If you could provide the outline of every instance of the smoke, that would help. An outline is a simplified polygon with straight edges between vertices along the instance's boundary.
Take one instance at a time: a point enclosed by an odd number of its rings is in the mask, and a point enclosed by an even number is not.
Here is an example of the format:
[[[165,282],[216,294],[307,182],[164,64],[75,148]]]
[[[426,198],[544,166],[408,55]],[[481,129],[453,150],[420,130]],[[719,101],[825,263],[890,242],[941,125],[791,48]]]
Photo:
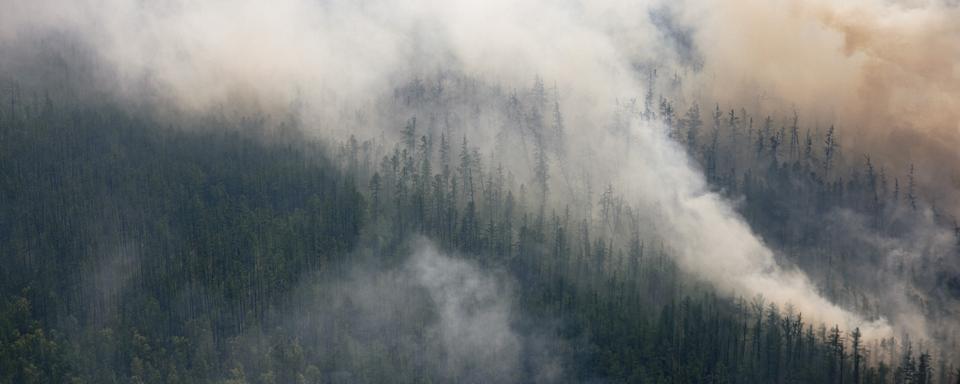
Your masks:
[[[636,189],[634,194],[648,210],[661,211],[659,229],[683,268],[731,293],[745,295],[760,295],[779,303],[789,303],[802,313],[812,315],[815,319],[831,324],[839,324],[848,328],[860,327],[865,336],[869,338],[890,336],[893,330],[885,318],[869,320],[846,310],[824,298],[803,272],[778,265],[773,252],[756,236],[742,219],[722,197],[710,191],[703,178],[688,162],[681,149],[664,138],[661,131],[638,126],[634,131],[636,141],[642,149],[633,151],[620,169],[620,178],[628,188]]]
[[[581,162],[597,185],[613,179],[652,217],[659,213],[658,232],[685,269],[733,294],[749,296],[760,294],[781,303],[791,303],[809,317],[847,327],[861,326],[869,336],[888,336],[892,328],[882,319],[869,321],[826,300],[802,272],[777,264],[775,256],[721,197],[711,191],[679,147],[670,141],[660,127],[634,119],[626,136],[606,129],[616,103],[643,95],[645,74],[635,68],[654,62],[688,69],[687,93],[772,114],[797,109],[824,121],[840,121],[853,145],[925,164],[957,164],[958,81],[955,9],[940,4],[908,5],[864,0],[837,6],[826,2],[765,1],[727,2],[687,1],[679,5],[617,1],[402,1],[367,0],[363,1],[168,1],[82,0],[66,3],[45,0],[8,4],[0,19],[0,48],[13,52],[42,40],[52,32],[66,35],[93,49],[96,61],[105,64],[109,88],[121,97],[166,103],[183,111],[253,107],[276,113],[297,104],[306,128],[333,134],[379,135],[391,119],[376,115],[363,126],[342,124],[342,115],[374,105],[398,84],[417,76],[447,71],[462,73],[513,89],[538,75],[554,83],[563,101],[572,147],[571,162]],[[461,333],[476,326],[502,326],[501,307],[493,302],[484,318],[459,320],[462,286],[452,285],[449,277],[464,273],[462,265],[447,273],[429,259],[416,263],[441,310],[453,323],[440,334],[463,336],[498,358],[517,342],[512,337],[490,338]],[[453,279],[487,288],[485,280]],[[906,139],[918,153],[900,152]]]
[[[406,261],[395,267],[356,266],[346,279],[309,279],[295,296],[293,310],[282,317],[293,321],[276,332],[292,331],[304,351],[316,353],[312,363],[328,361],[338,369],[336,376],[347,381],[415,381],[407,377],[390,377],[391,366],[402,372],[418,372],[423,378],[447,382],[558,382],[563,380],[563,345],[548,335],[553,331],[544,325],[520,328],[525,318],[517,310],[509,279],[495,271],[484,271],[472,263],[441,252],[425,238],[411,241],[411,252]],[[256,338],[251,335],[240,341],[256,346]],[[364,376],[382,370],[384,377]]]
[[[690,85],[707,98],[729,106],[745,106],[757,115],[788,116],[796,109],[809,127],[837,124],[842,142],[850,149],[852,161],[859,161],[863,154],[870,154],[902,179],[912,162],[916,164],[923,195],[956,214],[960,213],[960,150],[960,43],[960,9],[955,2],[879,0],[833,1],[750,1],[732,3],[694,1],[676,9],[686,24],[697,25],[695,40],[705,56],[705,68]]]
[[[837,236],[851,249],[866,250],[865,254],[876,255],[877,260],[873,262],[857,261],[844,265],[839,275],[872,276],[860,282],[866,292],[873,292],[874,298],[884,304],[886,312],[892,314],[891,321],[901,325],[901,329],[912,335],[928,335],[938,341],[949,340],[957,331],[956,315],[960,310],[956,298],[960,297],[956,282],[960,266],[949,261],[956,247],[956,237],[952,231],[936,224],[933,212],[927,208],[916,215],[898,213],[903,221],[893,225],[895,236],[870,230],[869,218],[847,211],[839,211],[825,218],[827,224],[837,232]],[[849,292],[854,296],[862,293]],[[856,300],[855,296],[848,299]]]
[[[416,277],[416,282],[427,290],[432,301],[436,305],[440,321],[437,329],[446,353],[443,369],[448,372],[466,373],[467,377],[475,376],[467,382],[489,381],[508,382],[520,376],[522,358],[521,347],[524,342],[531,343],[522,351],[536,357],[549,356],[550,360],[537,362],[533,377],[539,382],[555,382],[562,376],[559,357],[545,351],[534,351],[543,341],[533,339],[525,340],[512,327],[512,313],[514,304],[509,301],[510,293],[501,282],[465,261],[452,259],[442,255],[430,245],[421,241],[408,267]]]

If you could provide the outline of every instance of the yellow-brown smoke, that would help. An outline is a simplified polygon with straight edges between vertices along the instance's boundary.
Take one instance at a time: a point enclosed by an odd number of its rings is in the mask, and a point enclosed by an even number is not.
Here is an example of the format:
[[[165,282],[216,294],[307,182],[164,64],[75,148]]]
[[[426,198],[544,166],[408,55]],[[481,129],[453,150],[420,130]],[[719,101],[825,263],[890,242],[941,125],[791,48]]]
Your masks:
[[[865,153],[887,167],[889,173],[903,181],[911,163],[915,163],[921,196],[956,214],[960,213],[960,7],[943,3],[871,0],[839,1],[811,0],[745,0],[736,2],[712,2],[686,8],[687,22],[698,26],[697,39],[705,58],[705,69],[696,85],[707,91],[705,96],[732,107],[744,105],[760,114],[788,116],[795,108],[808,127],[836,124],[846,148],[848,162],[862,161]]]

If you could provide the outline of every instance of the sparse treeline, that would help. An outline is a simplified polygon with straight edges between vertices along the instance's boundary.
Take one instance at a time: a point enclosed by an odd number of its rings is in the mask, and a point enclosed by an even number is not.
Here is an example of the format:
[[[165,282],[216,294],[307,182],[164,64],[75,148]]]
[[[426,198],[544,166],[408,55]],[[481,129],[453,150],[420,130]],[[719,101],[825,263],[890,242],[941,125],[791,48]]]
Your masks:
[[[350,265],[364,261],[391,266],[406,255],[411,235],[422,235],[485,266],[507,269],[517,284],[516,299],[526,318],[557,324],[551,331],[564,342],[564,381],[680,382],[947,383],[956,367],[938,351],[904,340],[862,341],[859,331],[812,323],[791,308],[766,302],[762,297],[728,300],[678,269],[656,235],[656,224],[610,182],[598,184],[583,175],[590,166],[574,162],[559,96],[539,79],[527,90],[507,91],[466,78],[455,77],[404,84],[386,103],[403,114],[394,130],[375,139],[355,136],[328,146],[302,140],[293,126],[268,134],[264,118],[199,119],[182,128],[168,127],[148,115],[7,94],[9,103],[0,113],[0,274],[0,382],[175,382],[282,383],[468,381],[468,377],[430,372],[419,353],[433,315],[427,308],[391,313],[390,327],[372,329],[355,321],[356,304],[336,300],[326,308],[303,309],[327,293],[321,281],[346,278]],[[772,119],[754,129],[743,111],[704,124],[695,105],[679,118],[665,98],[658,112],[624,105],[604,128],[617,133],[632,118],[661,120],[702,165],[711,183],[731,196],[745,196],[742,213],[770,241],[805,268],[851,268],[863,253],[815,220],[819,215],[841,207],[871,218],[872,229],[891,231],[923,204],[909,180],[897,181],[865,160],[869,175],[835,160],[841,146],[833,131],[807,133],[796,126],[776,127]],[[473,144],[472,131],[496,128],[492,146]],[[856,303],[861,311],[870,313],[871,303]],[[530,370],[517,381],[536,381]]]

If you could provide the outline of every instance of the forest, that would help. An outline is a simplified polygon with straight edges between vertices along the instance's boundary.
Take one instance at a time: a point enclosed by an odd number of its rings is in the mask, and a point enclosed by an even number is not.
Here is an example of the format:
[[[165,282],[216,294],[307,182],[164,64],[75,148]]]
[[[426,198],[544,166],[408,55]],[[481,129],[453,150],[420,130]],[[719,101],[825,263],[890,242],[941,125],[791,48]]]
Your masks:
[[[866,0],[848,9],[828,1],[720,6],[699,0],[668,4],[509,2],[327,2],[283,0],[274,5],[164,2],[154,6],[121,0],[67,4],[42,0],[0,15],[0,383],[797,383],[960,384],[960,191],[953,134],[956,76],[943,66],[958,50],[931,35],[960,36],[949,20],[960,11],[954,4],[914,6]],[[924,55],[885,37],[896,35],[934,53]]]
[[[859,330],[811,321],[791,307],[756,297],[722,297],[708,285],[678,268],[646,219],[610,184],[592,187],[592,199],[562,206],[548,197],[564,170],[562,108],[537,79],[531,88],[497,95],[518,134],[531,141],[529,181],[484,157],[456,127],[435,123],[456,118],[437,106],[449,93],[464,92],[453,79],[446,90],[426,89],[420,80],[398,88],[391,103],[422,112],[397,126],[392,140],[374,138],[327,142],[307,139],[294,122],[271,127],[262,115],[233,120],[205,116],[182,127],[164,126],[149,115],[110,107],[57,104],[49,98],[11,94],[2,116],[3,192],[2,378],[7,382],[221,382],[225,383],[490,381],[767,382],[947,383],[956,378],[954,357],[955,335],[939,335],[950,343],[912,342],[909,334],[865,342]],[[919,221],[919,210],[927,204],[915,191],[912,175],[888,175],[868,158],[841,162],[842,146],[834,129],[800,131],[796,114],[777,126],[770,117],[757,125],[746,112],[712,110],[705,119],[695,103],[678,118],[669,99],[618,107],[619,117],[663,120],[670,134],[702,168],[713,189],[744,199],[738,211],[791,262],[820,274],[826,294],[879,317],[881,311],[863,294],[884,281],[851,282],[836,278],[864,267],[883,268],[870,245],[844,235],[851,223],[820,223],[823,211],[845,210],[870,230],[895,234]],[[403,279],[385,283],[419,246],[416,236],[483,268],[500,270],[513,285],[509,306],[523,309],[507,320],[518,336],[519,362],[499,372],[466,365],[439,368],[424,360],[432,350],[440,361],[452,353],[430,335],[444,320],[417,285]],[[935,267],[921,264],[899,272],[921,284],[941,285],[947,297],[926,300],[956,300],[960,293],[960,276],[934,276]],[[946,216],[934,216],[931,223],[955,231],[949,257],[960,258],[960,232]],[[358,283],[378,297],[355,297],[336,286]],[[387,308],[391,320],[356,320]],[[934,304],[924,309],[948,322],[956,313],[938,314]],[[390,292],[409,292],[401,306]],[[463,85],[486,87],[463,77]]]

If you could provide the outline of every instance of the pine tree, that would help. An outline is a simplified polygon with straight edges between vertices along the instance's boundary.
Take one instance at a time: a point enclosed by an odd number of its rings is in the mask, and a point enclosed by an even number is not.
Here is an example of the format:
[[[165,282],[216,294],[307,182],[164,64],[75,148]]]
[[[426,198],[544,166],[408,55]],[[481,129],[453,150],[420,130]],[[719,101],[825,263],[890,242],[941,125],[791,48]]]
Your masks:
[[[696,156],[697,143],[700,128],[702,127],[702,122],[700,116],[700,111],[699,104],[695,102],[688,110],[685,115],[684,124],[687,129],[687,135],[686,139],[687,149],[690,156]]]
[[[832,168],[836,149],[838,144],[835,135],[835,131],[834,126],[831,125],[827,132],[826,138],[824,140],[824,175],[829,175],[829,173]]]
[[[411,117],[407,122],[402,131],[403,140],[405,144],[407,150],[412,153],[416,148],[417,141],[416,128],[416,117]]]
[[[908,175],[907,198],[909,204],[912,210],[917,211],[917,198],[915,188],[914,165],[911,163]]]
[[[862,356],[861,333],[859,328],[855,328],[851,335],[852,340],[851,349],[851,353],[853,360],[853,367],[852,378],[854,384],[859,384],[861,380],[860,376]]]
[[[799,118],[796,110],[793,110],[793,116],[791,121],[790,130],[790,160],[795,161],[799,158],[800,151],[799,144],[799,127],[798,122]]]
[[[931,357],[928,352],[924,352],[920,355],[916,373],[916,379],[913,383],[920,384],[930,384],[932,380],[933,376],[933,371],[931,363]]]
[[[553,118],[554,116],[553,124],[556,150],[558,158],[562,161],[566,155],[566,135],[564,122],[560,107],[559,100],[554,101]]]
[[[369,183],[370,197],[370,210],[371,216],[375,219],[379,217],[381,200],[381,193],[382,187],[381,178],[379,172],[375,172],[371,179]]]

